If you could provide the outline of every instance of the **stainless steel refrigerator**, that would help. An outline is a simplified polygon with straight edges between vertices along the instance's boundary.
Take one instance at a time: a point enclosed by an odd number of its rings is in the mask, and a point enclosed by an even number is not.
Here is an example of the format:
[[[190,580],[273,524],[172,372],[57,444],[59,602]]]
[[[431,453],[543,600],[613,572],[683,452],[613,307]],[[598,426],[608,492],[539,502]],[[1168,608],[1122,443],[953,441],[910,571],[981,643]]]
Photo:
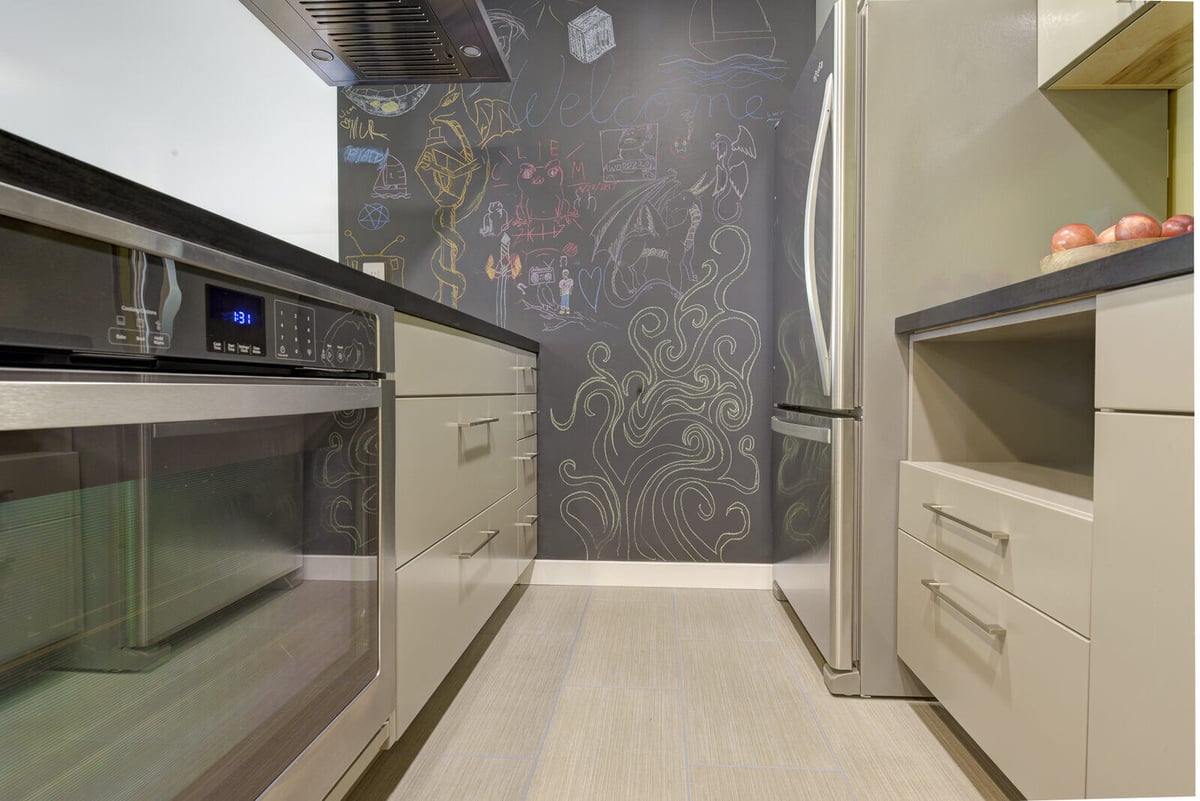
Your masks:
[[[1166,92],[1043,93],[1036,88],[1036,0],[836,0],[776,129],[776,248],[773,267],[775,323],[771,477],[775,581],[820,650],[831,693],[914,697],[926,692],[896,657],[896,522],[898,462],[907,456],[907,343],[894,335],[894,317],[1035,275],[1055,227],[1078,220],[1103,228],[1127,211],[1166,211]]]

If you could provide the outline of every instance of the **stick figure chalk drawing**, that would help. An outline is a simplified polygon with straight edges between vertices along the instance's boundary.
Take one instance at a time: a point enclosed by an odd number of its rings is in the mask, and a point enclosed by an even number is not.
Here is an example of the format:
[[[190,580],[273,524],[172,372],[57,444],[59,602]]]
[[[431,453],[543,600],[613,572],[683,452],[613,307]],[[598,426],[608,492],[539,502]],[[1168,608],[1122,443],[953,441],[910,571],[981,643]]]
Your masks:
[[[405,235],[398,235],[393,239],[377,253],[367,253],[358,242],[352,231],[346,229],[343,234],[353,242],[359,253],[345,257],[346,264],[353,269],[373,275],[378,278],[385,280],[388,273],[399,272],[399,285],[404,287],[404,277],[405,259],[399,256],[389,255],[385,252],[393,245],[405,243]]]
[[[433,229],[440,242],[431,257],[431,269],[438,283],[435,300],[457,307],[466,290],[466,278],[458,269],[457,264],[466,244],[457,229],[458,222],[471,214],[478,208],[487,186],[491,161],[488,142],[520,130],[512,121],[507,101],[486,97],[477,98],[468,106],[461,85],[450,85],[438,105],[429,115],[431,126],[428,131],[424,148],[416,164],[417,175],[437,207],[433,216]]]
[[[579,386],[568,409],[551,408],[551,422],[557,430],[591,433],[591,451],[558,463],[558,474],[567,490],[559,505],[560,517],[583,545],[588,559],[637,558],[654,560],[722,561],[728,544],[747,538],[751,527],[750,510],[744,500],[759,491],[760,477],[753,436],[746,433],[754,406],[750,377],[761,351],[760,328],[753,316],[729,307],[727,291],[747,271],[751,253],[750,236],[738,226],[721,226],[708,241],[715,257],[702,262],[700,279],[669,308],[650,306],[640,309],[629,322],[626,340],[613,345],[599,339],[588,350],[589,375]]]
[[[615,47],[615,39],[612,22],[612,17],[597,6],[593,7],[569,22],[567,26],[569,50],[572,56],[584,64],[589,64],[595,61],[602,55]]]

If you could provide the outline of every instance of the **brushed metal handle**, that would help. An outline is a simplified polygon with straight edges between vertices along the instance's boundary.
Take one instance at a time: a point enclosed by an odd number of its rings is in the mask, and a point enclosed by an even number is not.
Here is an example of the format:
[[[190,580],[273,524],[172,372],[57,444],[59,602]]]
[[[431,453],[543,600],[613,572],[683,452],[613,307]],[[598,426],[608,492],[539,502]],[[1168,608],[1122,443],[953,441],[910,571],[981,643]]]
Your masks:
[[[529,415],[537,415],[539,410],[535,409],[533,410],[525,410],[513,412],[513,414],[518,416]]]
[[[500,529],[493,529],[478,532],[489,536],[477,547],[469,553],[461,553],[457,555],[461,559],[470,559],[484,548],[497,536],[501,533]]]
[[[514,525],[524,528],[531,527],[536,524],[539,515],[533,514],[531,515],[526,515],[528,522],[519,522]]]
[[[997,542],[1006,543],[1010,540],[1010,534],[999,531],[991,531],[951,514],[946,511],[947,506],[930,503],[922,503],[923,508],[938,516],[943,517],[973,531],[988,537]]]
[[[463,422],[461,421],[455,424],[459,429],[472,427],[494,423],[497,423],[501,420],[497,417],[491,417],[487,418],[482,418],[470,421]]]
[[[513,369],[517,371],[523,371],[538,372],[539,368],[535,366],[515,366]]]
[[[958,612],[983,632],[989,636],[996,638],[1003,638],[1006,634],[1006,628],[999,625],[985,622],[960,604],[942,592],[941,587],[952,586],[945,582],[939,582],[933,579],[922,579],[920,583],[931,592],[934,598],[943,602]]]
[[[817,350],[817,359],[823,392],[827,396],[831,394],[831,356],[818,301],[818,290],[815,261],[815,243],[816,207],[821,169],[826,140],[829,132],[833,101],[834,75],[832,70],[826,80],[817,131],[808,179],[803,234],[804,249],[803,256],[806,296],[813,335]]]
[[[514,457],[515,460],[526,461],[532,461],[536,459],[539,453],[535,452],[528,452],[523,455],[521,455]]]

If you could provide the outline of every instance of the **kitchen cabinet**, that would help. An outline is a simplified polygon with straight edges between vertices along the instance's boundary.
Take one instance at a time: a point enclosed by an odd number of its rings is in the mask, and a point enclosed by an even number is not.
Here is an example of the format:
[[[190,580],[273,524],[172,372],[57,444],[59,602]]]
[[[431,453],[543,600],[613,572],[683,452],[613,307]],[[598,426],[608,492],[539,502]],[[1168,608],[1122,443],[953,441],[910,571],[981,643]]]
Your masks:
[[[406,315],[396,315],[396,481],[395,485],[397,617],[397,733],[407,727],[536,554],[537,408],[537,355],[486,338]]]
[[[910,338],[910,458],[900,465],[898,654],[1024,794],[1032,799],[1192,794],[1194,786],[1194,720],[1192,278],[1189,274],[1075,300],[917,333]]]
[[[1147,2],[1143,0],[1119,0],[1115,2],[1097,2],[1093,0],[1038,0],[1038,85],[1045,89],[1175,89],[1192,82],[1192,3],[1175,0],[1168,2]]]

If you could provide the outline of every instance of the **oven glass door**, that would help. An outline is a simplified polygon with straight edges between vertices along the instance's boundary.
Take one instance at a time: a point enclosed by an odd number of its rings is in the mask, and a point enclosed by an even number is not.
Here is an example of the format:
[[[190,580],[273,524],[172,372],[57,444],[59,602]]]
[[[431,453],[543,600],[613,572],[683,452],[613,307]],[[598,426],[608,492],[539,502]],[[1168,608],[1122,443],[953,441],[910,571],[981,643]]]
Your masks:
[[[9,371],[0,375],[0,664],[0,799],[252,799],[261,793],[379,673],[378,446],[380,387],[374,382],[197,378]]]

